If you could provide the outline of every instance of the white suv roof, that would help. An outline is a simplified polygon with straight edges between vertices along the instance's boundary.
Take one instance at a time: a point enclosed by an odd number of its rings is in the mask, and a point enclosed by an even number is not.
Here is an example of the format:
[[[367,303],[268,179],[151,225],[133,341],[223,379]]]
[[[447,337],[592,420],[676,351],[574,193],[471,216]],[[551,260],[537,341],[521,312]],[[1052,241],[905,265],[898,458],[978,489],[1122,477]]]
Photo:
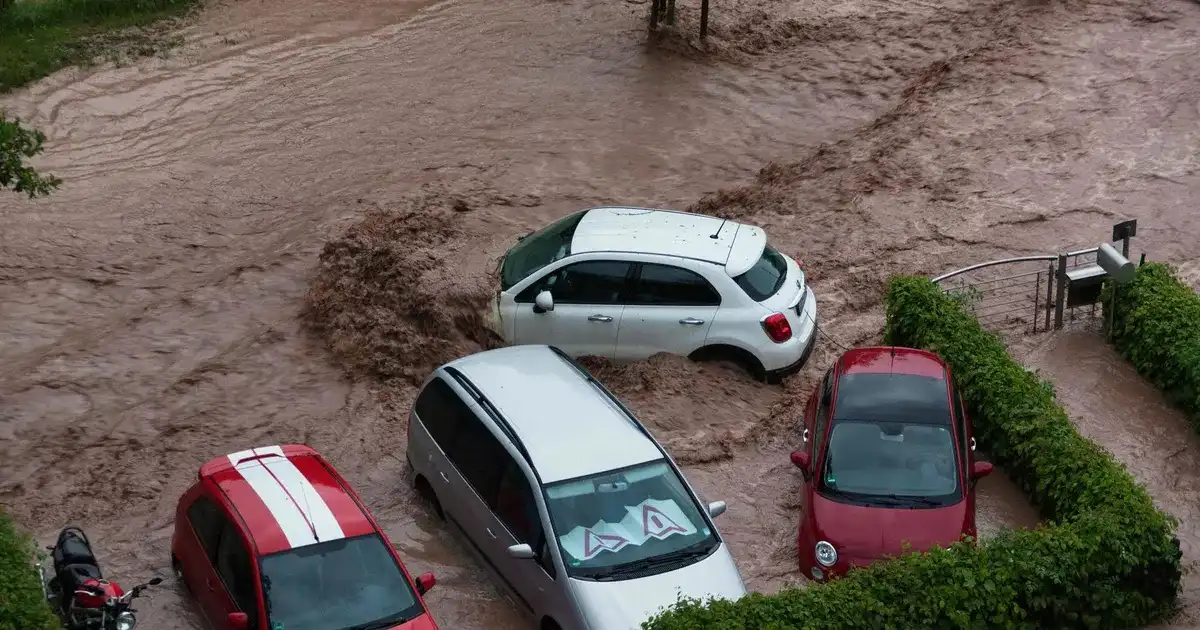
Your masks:
[[[486,351],[455,360],[444,367],[456,369],[470,381],[504,418],[521,441],[544,484],[603,472],[663,458],[663,454],[646,432],[627,415],[586,372],[582,373],[550,347],[543,345],[520,345]]]
[[[696,259],[724,266],[729,275],[735,277],[749,270],[760,258],[766,245],[766,233],[760,228],[709,216],[675,211],[622,207],[605,207],[588,210],[576,227],[571,244],[571,253],[576,254],[600,251],[663,255]]]

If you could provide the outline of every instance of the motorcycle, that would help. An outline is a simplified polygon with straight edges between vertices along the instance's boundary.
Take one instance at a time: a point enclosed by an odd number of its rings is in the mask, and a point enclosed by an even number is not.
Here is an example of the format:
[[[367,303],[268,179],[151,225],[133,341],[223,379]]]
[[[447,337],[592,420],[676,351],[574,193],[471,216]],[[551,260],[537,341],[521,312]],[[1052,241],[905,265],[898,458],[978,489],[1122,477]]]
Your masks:
[[[79,527],[69,526],[61,530],[56,543],[45,548],[51,552],[54,575],[48,582],[45,578],[45,570],[40,562],[37,566],[45,596],[66,630],[132,630],[136,625],[135,609],[131,607],[132,600],[139,596],[146,588],[160,584],[163,580],[157,577],[126,592],[118,583],[104,578],[86,535]]]

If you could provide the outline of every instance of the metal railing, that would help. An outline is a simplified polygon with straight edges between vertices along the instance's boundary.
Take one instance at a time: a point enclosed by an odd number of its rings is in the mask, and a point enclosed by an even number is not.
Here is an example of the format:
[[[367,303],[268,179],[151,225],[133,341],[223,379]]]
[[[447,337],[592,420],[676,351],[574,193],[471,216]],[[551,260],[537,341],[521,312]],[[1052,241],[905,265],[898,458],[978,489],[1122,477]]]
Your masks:
[[[986,327],[999,331],[1033,333],[1062,328],[1068,317],[1072,322],[1081,316],[1094,318],[1100,310],[1097,306],[1100,282],[1105,277],[1098,258],[1099,246],[1062,253],[1005,258],[972,265],[932,278],[948,293],[953,295]],[[1121,241],[1122,256],[1128,257],[1130,239],[1136,232],[1136,220],[1114,225],[1113,241]]]
[[[1018,330],[1031,333],[1049,329],[1051,309],[1055,292],[1056,265],[1060,257],[1053,255],[1040,255],[1008,258],[981,263],[938,276],[933,280],[958,299],[984,326],[1006,330]]]

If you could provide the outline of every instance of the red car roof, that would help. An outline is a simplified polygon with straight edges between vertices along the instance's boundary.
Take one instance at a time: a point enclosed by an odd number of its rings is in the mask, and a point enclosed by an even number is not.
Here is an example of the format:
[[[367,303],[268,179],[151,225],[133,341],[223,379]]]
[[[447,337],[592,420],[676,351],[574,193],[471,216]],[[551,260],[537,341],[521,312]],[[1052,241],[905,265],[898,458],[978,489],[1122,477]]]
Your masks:
[[[201,479],[210,478],[227,497],[248,528],[260,556],[327,541],[373,533],[377,531],[356,499],[348,492],[345,482],[315,450],[303,445],[275,445],[242,451],[211,460],[202,466],[199,473]]]
[[[946,366],[943,360],[936,354],[922,350],[899,347],[867,347],[848,350],[841,358],[843,374],[869,373],[907,374],[937,378],[945,378]]]

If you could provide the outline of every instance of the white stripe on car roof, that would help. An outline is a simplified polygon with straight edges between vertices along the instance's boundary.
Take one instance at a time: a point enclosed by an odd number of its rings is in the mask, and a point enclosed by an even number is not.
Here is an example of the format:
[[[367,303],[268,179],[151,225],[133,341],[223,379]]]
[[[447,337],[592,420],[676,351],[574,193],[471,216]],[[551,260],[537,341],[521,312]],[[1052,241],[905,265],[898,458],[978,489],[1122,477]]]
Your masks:
[[[270,446],[234,453],[229,456],[231,462],[260,498],[269,510],[293,548],[343,538],[344,534],[334,514],[304,474],[285,456],[280,446]],[[239,463],[239,459],[270,454],[280,456],[252,460]]]

